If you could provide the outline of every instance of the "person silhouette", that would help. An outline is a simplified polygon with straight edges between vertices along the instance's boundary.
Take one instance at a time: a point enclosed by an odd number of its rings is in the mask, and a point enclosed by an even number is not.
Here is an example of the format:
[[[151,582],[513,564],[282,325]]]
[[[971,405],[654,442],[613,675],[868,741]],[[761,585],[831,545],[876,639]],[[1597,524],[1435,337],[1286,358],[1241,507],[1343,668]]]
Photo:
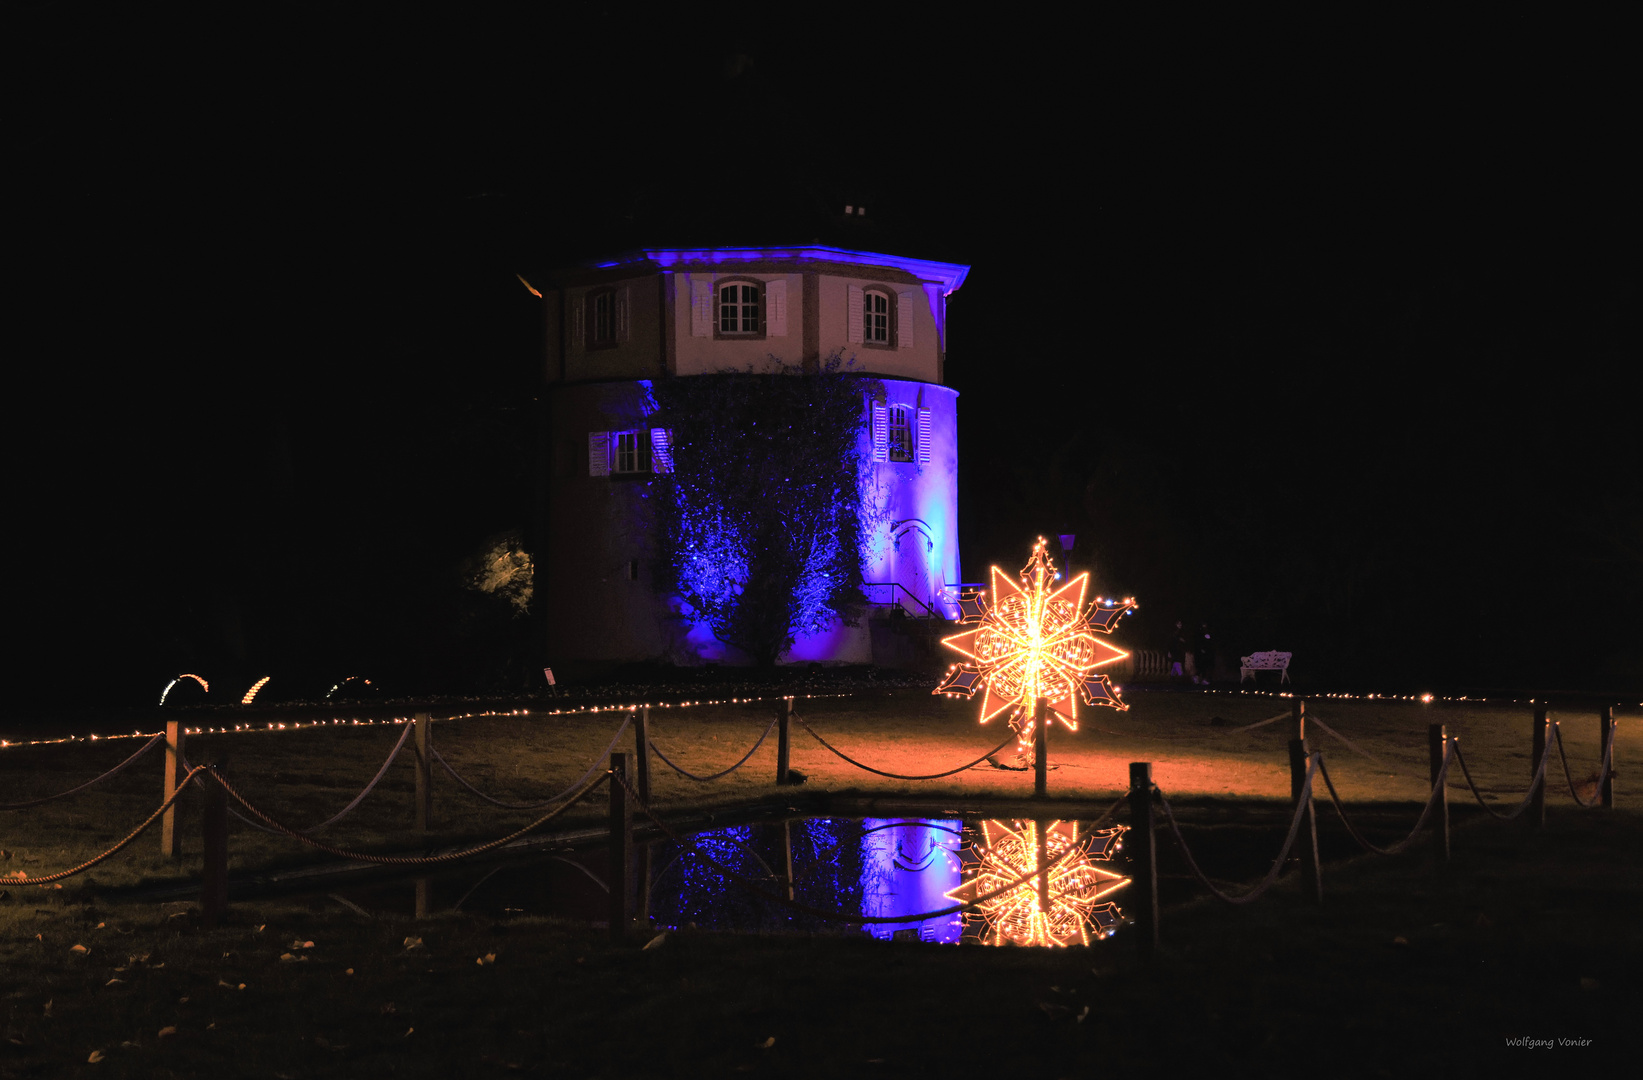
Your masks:
[[[1194,684],[1209,685],[1214,663],[1214,647],[1207,622],[1201,622],[1197,633],[1192,640],[1193,672]]]

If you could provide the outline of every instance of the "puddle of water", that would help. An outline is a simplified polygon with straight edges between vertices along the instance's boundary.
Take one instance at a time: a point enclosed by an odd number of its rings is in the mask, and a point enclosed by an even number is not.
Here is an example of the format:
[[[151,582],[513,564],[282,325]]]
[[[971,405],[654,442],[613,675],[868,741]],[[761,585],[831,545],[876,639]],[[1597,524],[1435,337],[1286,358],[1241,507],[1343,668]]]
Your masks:
[[[638,921],[661,929],[686,927],[744,933],[807,933],[944,943],[1067,945],[1095,943],[1120,929],[1128,863],[1122,852],[1123,825],[1092,831],[1077,821],[812,817],[729,826],[692,834],[695,849],[669,840],[637,845]],[[608,917],[607,858],[601,845],[497,866],[445,872],[414,885],[401,881],[341,891],[334,898],[369,912],[430,913],[454,909],[495,917],[543,915],[600,923]],[[981,910],[912,919],[995,891],[1036,870],[1042,858],[1051,868],[1041,891],[1040,874],[992,899]],[[780,903],[783,896],[809,908],[885,919],[867,924],[834,921]]]

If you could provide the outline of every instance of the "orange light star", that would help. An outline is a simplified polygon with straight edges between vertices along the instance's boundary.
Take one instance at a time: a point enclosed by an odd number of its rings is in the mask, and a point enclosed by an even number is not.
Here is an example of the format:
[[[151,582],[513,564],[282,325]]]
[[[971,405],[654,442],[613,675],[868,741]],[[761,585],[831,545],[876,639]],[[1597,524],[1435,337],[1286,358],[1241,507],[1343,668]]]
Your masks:
[[[974,661],[954,665],[934,693],[970,696],[984,689],[980,722],[984,724],[1002,713],[1011,712],[1009,722],[1025,744],[1031,740],[1035,701],[1044,697],[1051,714],[1070,730],[1077,730],[1077,703],[1127,710],[1109,676],[1094,671],[1130,655],[1096,636],[1109,634],[1120,617],[1135,608],[1133,599],[1098,602],[1085,609],[1089,573],[1080,574],[1059,588],[1055,588],[1055,568],[1041,537],[1017,583],[996,566],[992,568],[992,603],[978,597],[962,601],[965,622],[980,620],[977,629],[945,638],[943,642]]]
[[[979,936],[983,944],[1042,946],[1089,945],[1091,938],[1104,939],[1116,929],[1123,915],[1114,902],[1101,900],[1131,883],[1127,876],[1095,865],[1095,860],[1106,860],[1120,848],[1125,825],[1109,828],[1080,839],[1076,821],[1044,822],[1044,861],[1050,864],[1046,907],[1037,876],[985,902],[965,918],[981,920]],[[1017,820],[1013,825],[991,820],[982,822],[983,841],[970,847],[978,858],[972,878],[944,895],[961,903],[982,896],[1036,871],[1040,865],[1038,822]]]

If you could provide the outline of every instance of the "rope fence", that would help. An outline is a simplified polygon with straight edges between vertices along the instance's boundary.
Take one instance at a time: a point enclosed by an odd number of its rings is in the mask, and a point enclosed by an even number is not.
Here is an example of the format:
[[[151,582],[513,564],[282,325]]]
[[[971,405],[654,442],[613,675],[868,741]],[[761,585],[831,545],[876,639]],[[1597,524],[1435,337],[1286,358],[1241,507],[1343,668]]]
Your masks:
[[[1395,843],[1383,848],[1368,841],[1353,823],[1334,786],[1321,754],[1319,760],[1320,772],[1333,805],[1349,835],[1364,850],[1383,856],[1398,855],[1409,847],[1425,827],[1432,812],[1442,798],[1449,768],[1454,759],[1457,743],[1451,739],[1447,745],[1440,771],[1419,817],[1408,835]]]
[[[1311,835],[1311,853],[1305,860],[1318,900],[1322,901],[1321,869],[1318,858],[1313,803],[1315,780],[1321,776],[1330,800],[1352,840],[1364,850],[1388,857],[1408,850],[1437,814],[1442,857],[1449,858],[1448,779],[1452,764],[1458,764],[1472,797],[1490,817],[1509,822],[1533,807],[1543,823],[1546,774],[1555,742],[1571,796],[1580,807],[1612,806],[1614,726],[1612,710],[1602,711],[1601,760],[1595,779],[1598,791],[1590,800],[1581,796],[1571,774],[1559,723],[1549,720],[1544,705],[1538,707],[1533,731],[1536,755],[1528,790],[1511,810],[1502,812],[1489,803],[1471,775],[1458,739],[1447,734],[1443,725],[1429,725],[1430,791],[1411,830],[1397,842],[1383,846],[1371,842],[1353,820],[1334,785],[1322,753],[1308,750],[1304,738],[1291,739],[1290,756],[1294,809],[1283,844],[1265,876],[1241,895],[1230,894],[1205,875],[1186,840],[1169,800],[1151,779],[1151,763],[1131,763],[1132,830],[1138,831],[1140,873],[1147,898],[1140,911],[1144,953],[1152,955],[1158,946],[1157,870],[1151,806],[1155,801],[1162,807],[1166,824],[1192,877],[1216,899],[1231,905],[1248,904],[1266,893],[1278,880],[1306,824]],[[1297,720],[1305,707],[1296,709]]]
[[[118,854],[159,821],[163,829],[162,850],[174,855],[174,808],[186,787],[204,792],[207,878],[218,873],[218,913],[226,906],[227,820],[230,815],[266,833],[281,836],[325,854],[358,863],[411,868],[450,864],[497,850],[554,821],[610,783],[610,840],[613,860],[632,848],[632,806],[684,852],[762,898],[817,919],[850,924],[915,923],[967,911],[1038,878],[1046,880],[1050,862],[975,900],[913,915],[873,916],[819,908],[767,890],[762,881],[784,880],[791,895],[793,875],[777,876],[756,852],[767,877],[753,879],[719,862],[695,840],[681,835],[659,816],[649,794],[649,754],[692,782],[711,782],[746,766],[774,731],[778,732],[776,783],[789,783],[789,722],[796,721],[824,749],[857,769],[899,781],[937,780],[973,769],[1003,751],[1018,736],[1012,730],[999,746],[969,763],[930,774],[901,774],[873,767],[839,750],[793,709],[793,697],[785,697],[758,739],[734,764],[716,773],[697,775],[669,759],[649,734],[649,707],[630,710],[593,763],[569,787],[541,802],[511,802],[489,795],[463,776],[432,746],[430,716],[422,712],[406,725],[374,776],[339,812],[310,828],[298,828],[253,803],[215,765],[192,765],[185,756],[182,730],[174,723],[107,772],[66,791],[16,804],[0,804],[0,810],[26,809],[72,795],[109,780],[163,743],[166,748],[166,784],[161,805],[112,847],[69,869],[35,877],[21,871],[0,878],[0,884],[45,886],[82,873]],[[1429,792],[1409,832],[1390,844],[1372,843],[1339,794],[1323,753],[1307,747],[1305,701],[1298,699],[1290,711],[1224,733],[1248,732],[1290,717],[1296,722],[1290,749],[1292,815],[1280,849],[1260,879],[1240,892],[1230,891],[1204,872],[1163,789],[1151,780],[1151,763],[1132,763],[1129,789],[1088,828],[1097,829],[1129,802],[1138,873],[1148,897],[1137,919],[1155,948],[1157,940],[1157,865],[1153,805],[1157,805],[1192,879],[1223,904],[1244,905],[1263,897],[1279,879],[1303,835],[1302,858],[1321,903],[1322,891],[1315,810],[1318,779],[1352,841],[1362,850],[1386,857],[1405,853],[1435,824],[1445,859],[1449,850],[1448,782],[1455,764],[1474,801],[1492,818],[1510,822],[1532,809],[1531,821],[1543,823],[1547,775],[1554,744],[1571,798],[1582,808],[1613,806],[1614,710],[1602,710],[1601,746],[1595,793],[1588,799],[1576,783],[1561,728],[1541,702],[1536,707],[1529,789],[1506,810],[1486,797],[1471,773],[1459,740],[1435,723],[1428,731]],[[548,811],[505,835],[455,850],[417,855],[378,854],[320,840],[312,835],[352,814],[379,785],[414,737],[418,830],[426,833],[432,766],[436,761],[464,791],[502,810]],[[1041,704],[1035,715],[1036,795],[1044,795],[1046,717]],[[630,890],[625,870],[613,869],[607,888],[613,905],[628,903]],[[1378,763],[1378,759],[1315,717],[1313,723],[1349,750]],[[613,906],[612,931],[625,933],[627,916]],[[634,732],[634,756],[616,750],[631,727]],[[636,778],[627,773],[630,760],[638,767]]]
[[[1239,896],[1229,895],[1216,886],[1202,871],[1182,835],[1169,801],[1154,784],[1151,789],[1162,807],[1174,838],[1192,875],[1215,897],[1229,904],[1238,905],[1252,902],[1265,893],[1276,881],[1299,834],[1301,825],[1309,805],[1312,783],[1321,761],[1321,755],[1315,754],[1306,776],[1284,844],[1265,877],[1248,892]]]
[[[1545,772],[1550,757],[1547,748],[1543,750],[1529,789],[1514,809],[1505,813],[1495,810],[1483,797],[1471,775],[1464,756],[1458,744],[1458,740],[1453,741],[1455,759],[1461,767],[1463,777],[1475,800],[1484,811],[1497,820],[1508,821],[1515,819],[1530,807],[1537,793],[1543,791]]]
[[[20,803],[0,804],[0,811],[22,810],[45,804],[83,791],[114,777],[165,740],[165,733],[160,733],[122,762],[101,775],[78,786],[56,794]]]
[[[107,850],[72,868],[49,875],[32,876],[20,871],[13,875],[0,879],[8,884],[27,885],[44,885],[71,877],[88,870],[118,853],[149,829],[173,805],[183,792],[185,785],[179,784],[167,799],[126,837]],[[202,771],[197,769],[189,773],[185,780],[192,779],[195,772]]]
[[[794,719],[822,746],[843,760],[859,769],[892,779],[916,781],[939,779],[972,769],[1000,752],[1011,743],[1017,740],[1017,735],[1012,731],[1010,735],[996,747],[978,759],[956,768],[937,773],[921,775],[909,775],[893,773],[877,769],[855,760],[831,745],[805,721],[795,714]]]
[[[1590,801],[1581,797],[1576,788],[1570,772],[1568,758],[1564,748],[1560,725],[1555,723],[1551,725],[1567,785],[1571,796],[1581,807],[1592,808],[1602,804],[1601,790],[1604,780],[1613,775],[1612,761],[1613,739],[1606,739],[1597,781],[1599,790]]]
[[[565,789],[543,801],[532,803],[509,803],[485,794],[459,774],[444,758],[436,748],[430,748],[434,759],[442,766],[449,775],[472,794],[484,801],[500,808],[512,810],[537,810],[560,800],[576,789],[590,777],[594,771],[601,768],[633,721],[630,716],[625,718],[608,745],[585,773]]]
[[[654,752],[658,759],[682,776],[697,782],[708,782],[721,778],[742,767],[762,745],[772,730],[776,728],[779,718],[773,718],[763,733],[742,758],[728,768],[716,773],[703,776],[689,772],[669,759],[653,741],[646,738],[646,744],[650,751]]]
[[[586,783],[563,804],[512,833],[467,849],[427,856],[387,856],[348,850],[319,841],[305,833],[285,825],[251,804],[224,778],[213,771],[210,776],[222,786],[231,798],[237,802],[249,813],[279,833],[315,849],[337,857],[380,865],[409,866],[428,866],[457,861],[493,850],[520,838],[562,815],[609,779],[609,773],[603,773]]]

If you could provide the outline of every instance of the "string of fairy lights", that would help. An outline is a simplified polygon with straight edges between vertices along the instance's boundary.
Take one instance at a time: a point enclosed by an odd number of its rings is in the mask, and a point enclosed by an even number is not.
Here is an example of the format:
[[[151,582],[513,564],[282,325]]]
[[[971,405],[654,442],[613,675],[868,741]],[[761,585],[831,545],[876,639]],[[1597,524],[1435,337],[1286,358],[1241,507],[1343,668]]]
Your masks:
[[[482,710],[431,718],[438,722],[483,718],[526,716],[539,718],[601,714],[619,714],[636,712],[641,709],[679,709],[772,702],[790,697],[799,700],[847,697],[846,693],[780,694],[667,702],[645,702],[630,704],[613,704],[547,709]],[[328,719],[252,722],[184,727],[183,734],[193,736],[215,734],[261,734],[347,727],[396,726],[414,722],[415,716],[397,716],[389,718],[351,718],[333,717]],[[160,733],[135,730],[129,734],[89,734],[27,740],[0,740],[0,748],[19,748],[29,746],[103,742],[137,738],[151,738]]]

